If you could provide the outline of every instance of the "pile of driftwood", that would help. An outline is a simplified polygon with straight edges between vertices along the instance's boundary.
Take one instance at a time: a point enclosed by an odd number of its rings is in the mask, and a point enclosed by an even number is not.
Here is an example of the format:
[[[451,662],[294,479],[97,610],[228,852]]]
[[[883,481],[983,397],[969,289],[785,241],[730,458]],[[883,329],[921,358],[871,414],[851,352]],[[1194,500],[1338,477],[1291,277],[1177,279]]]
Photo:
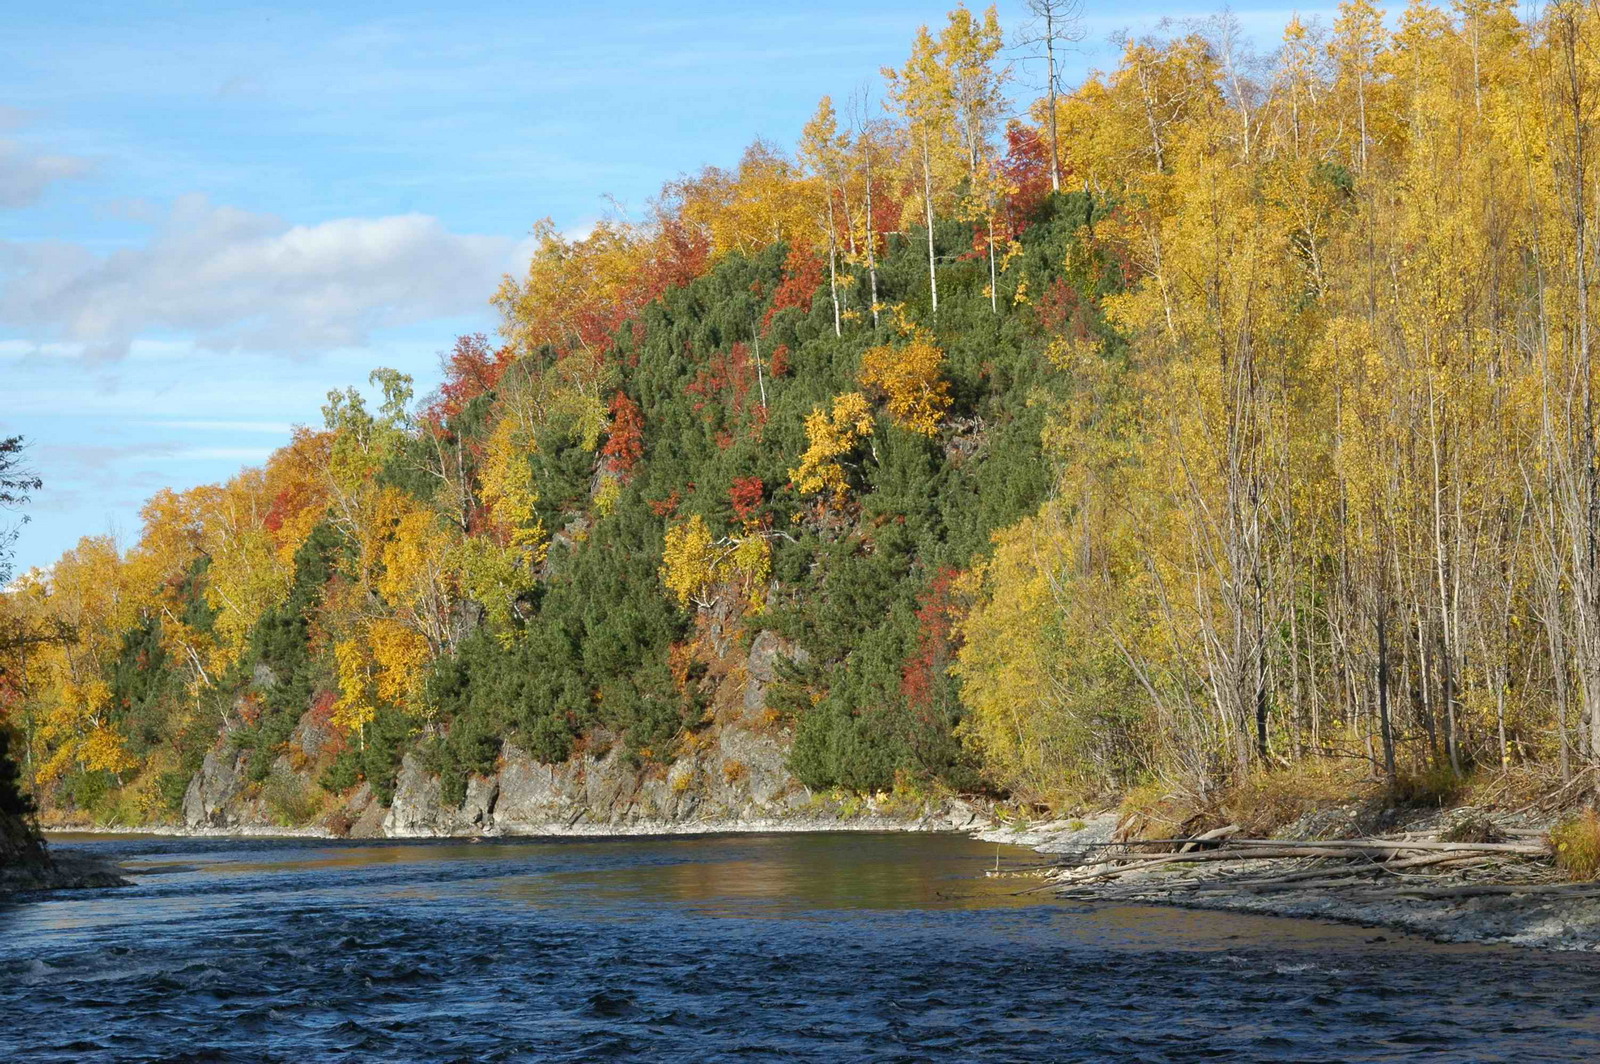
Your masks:
[[[1553,866],[1550,846],[1542,831],[1502,828],[1496,841],[1450,841],[1406,835],[1323,841],[1241,837],[1235,824],[1192,837],[1112,842],[1091,847],[1054,869],[1051,886],[1067,897],[1106,898],[1169,897],[1176,892],[1266,893],[1280,891],[1355,890],[1424,898],[1523,893],[1600,893],[1600,884],[1574,884],[1561,881]]]

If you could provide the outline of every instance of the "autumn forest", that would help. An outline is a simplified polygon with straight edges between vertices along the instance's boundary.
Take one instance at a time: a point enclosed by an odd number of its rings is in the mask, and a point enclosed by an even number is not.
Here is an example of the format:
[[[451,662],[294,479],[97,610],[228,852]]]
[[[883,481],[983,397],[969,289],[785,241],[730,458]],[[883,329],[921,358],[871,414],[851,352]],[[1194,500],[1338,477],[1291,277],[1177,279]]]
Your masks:
[[[0,725],[47,822],[170,823],[209,750],[237,750],[286,823],[306,823],[362,785],[387,802],[404,756],[417,755],[454,802],[512,746],[545,764],[611,748],[647,772],[690,750],[727,710],[722,693],[744,650],[764,636],[783,649],[760,726],[785,739],[792,777],[817,793],[966,793],[1056,809],[1149,786],[1195,795],[1334,763],[1391,786],[1523,769],[1559,782],[1600,759],[1600,433],[1594,348],[1600,329],[1600,16],[1591,5],[1552,3],[1531,20],[1503,0],[1381,9],[1347,0],[1329,25],[1291,20],[1271,53],[1255,50],[1229,15],[1126,42],[1117,67],[1073,85],[1026,86],[1011,70],[1020,30],[962,6],[920,33],[877,92],[823,100],[793,147],[755,141],[739,161],[670,180],[642,217],[611,216],[578,238],[539,222],[531,265],[492,293],[499,333],[444,339],[444,384],[428,395],[392,369],[329,395],[320,424],[227,482],[149,498],[136,543],[92,536],[7,587]],[[1027,38],[1052,70],[1074,27],[1044,22]],[[286,791],[284,763],[313,783]],[[309,721],[328,741],[301,745]]]

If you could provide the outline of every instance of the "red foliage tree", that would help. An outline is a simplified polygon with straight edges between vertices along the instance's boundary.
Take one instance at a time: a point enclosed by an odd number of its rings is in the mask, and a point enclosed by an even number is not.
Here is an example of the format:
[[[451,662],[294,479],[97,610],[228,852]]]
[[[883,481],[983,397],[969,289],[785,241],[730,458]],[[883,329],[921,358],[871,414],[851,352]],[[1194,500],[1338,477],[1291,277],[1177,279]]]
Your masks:
[[[632,470],[643,456],[644,446],[643,432],[644,420],[640,407],[619,390],[614,396],[610,408],[612,419],[610,434],[601,452],[611,471],[626,475]]]
[[[735,513],[741,521],[749,521],[764,500],[764,484],[758,476],[734,478],[730,490],[730,502]]]
[[[658,232],[650,258],[641,272],[637,293],[629,303],[641,307],[658,298],[671,288],[684,287],[706,272],[711,251],[709,238],[697,229],[687,225],[679,218],[663,213],[657,218]]]
[[[1027,228],[1050,193],[1050,152],[1048,144],[1038,131],[1013,120],[1006,130],[1008,150],[1000,165],[1001,174],[1014,191],[1008,196],[1001,215],[1007,238],[1014,238]]]
[[[776,378],[784,376],[789,368],[789,349],[787,344],[780,344],[772,353],[767,369],[770,376]]]
[[[1074,286],[1062,278],[1057,278],[1039,299],[1036,308],[1040,324],[1048,333],[1068,335],[1080,340],[1089,338],[1090,332],[1090,307]]]
[[[937,574],[927,590],[919,597],[917,650],[904,664],[902,675],[902,693],[911,709],[926,716],[933,710],[936,693],[960,645],[953,630],[961,609],[953,596],[953,584],[959,573],[955,568],[945,567]]]
[[[692,407],[698,412],[713,404],[731,414],[742,414],[748,411],[751,396],[757,385],[756,369],[748,347],[742,343],[736,343],[728,354],[713,354],[702,367],[697,370],[695,380],[685,386],[686,393],[698,398]]]
[[[659,517],[671,518],[675,516],[682,501],[682,497],[679,489],[674,489],[667,497],[662,499],[648,500],[648,504],[654,514]]]
[[[771,303],[762,321],[763,334],[769,328],[776,315],[786,309],[809,310],[824,279],[824,262],[818,255],[799,247],[792,247],[785,261],[783,280],[774,293]]]
[[[279,491],[275,496],[267,512],[263,518],[263,526],[269,531],[275,533],[279,531],[286,516],[294,502],[293,494],[290,489],[286,488]]]
[[[456,416],[475,398],[493,390],[515,356],[509,345],[492,350],[486,336],[480,333],[458,337],[451,352],[442,358],[445,378],[436,395],[423,413],[424,419],[441,426]]]

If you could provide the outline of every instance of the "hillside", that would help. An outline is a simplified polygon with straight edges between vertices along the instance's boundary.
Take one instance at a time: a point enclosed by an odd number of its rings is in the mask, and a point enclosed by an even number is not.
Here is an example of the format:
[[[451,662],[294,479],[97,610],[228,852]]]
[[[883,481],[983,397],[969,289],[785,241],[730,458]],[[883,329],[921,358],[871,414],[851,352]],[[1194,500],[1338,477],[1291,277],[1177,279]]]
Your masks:
[[[953,142],[924,178],[944,186],[933,204],[908,203],[908,179],[887,166],[906,130],[876,120],[845,132],[825,100],[803,146],[807,169],[757,143],[734,172],[711,170],[668,187],[648,224],[605,222],[583,241],[565,241],[545,225],[530,272],[501,288],[502,338],[461,337],[446,358],[444,386],[420,401],[403,375],[375,371],[376,405],[352,389],[331,394],[323,425],[225,485],[152,498],[139,543],[123,554],[108,540],[87,539],[14,597],[13,609],[66,617],[80,640],[37,668],[38,695],[16,708],[52,819],[118,823],[327,825],[367,830],[400,790],[398,821],[451,822],[452,810],[546,764],[572,777],[530,817],[558,824],[575,801],[650,819],[729,818],[753,807],[815,811],[815,792],[929,794],[980,788],[978,764],[956,735],[962,710],[950,677],[954,580],[997,530],[1034,510],[1051,486],[1040,433],[1061,380],[1033,294],[1087,308],[1104,282],[1093,253],[1067,278],[1061,263],[1102,211],[1090,193],[1049,196],[1046,153],[1036,132],[1014,126],[1007,151],[980,164],[1012,182],[975,213],[973,180]],[[988,95],[962,117],[991,138],[999,111],[998,28],[961,15],[941,47],[974,49]],[[942,212],[931,236],[901,221]],[[937,268],[937,318],[929,281],[929,249]]]
[[[376,422],[368,436],[390,433],[389,451],[356,489],[390,524],[347,538],[322,514],[297,550],[289,594],[265,610],[224,686],[228,749],[242,752],[244,782],[261,785],[274,817],[296,820],[294,803],[323,801],[288,775],[296,768],[334,796],[365,784],[387,804],[406,753],[437,778],[444,810],[460,806],[472,782],[510,764],[586,764],[569,787],[587,795],[603,759],[611,776],[603,809],[655,781],[649,817],[672,820],[715,804],[721,817],[813,789],[973,788],[977,767],[953,734],[961,711],[948,680],[950,579],[997,529],[1033,509],[1049,486],[1039,434],[1053,376],[1033,309],[1021,304],[997,314],[982,293],[982,260],[946,267],[940,317],[956,324],[936,377],[950,392],[946,438],[898,426],[880,403],[863,403],[858,441],[830,455],[839,482],[823,493],[799,491],[788,472],[808,451],[807,421],[858,391],[863,356],[902,343],[890,323],[833,334],[830,299],[812,263],[778,245],[754,257],[733,254],[692,283],[667,291],[619,329],[601,367],[577,356],[507,360],[492,388],[465,398],[443,422],[447,452],[434,426]],[[439,454],[477,462],[473,480],[497,483],[500,448],[509,442],[527,501],[521,528],[452,530],[436,514]],[[364,536],[383,567],[367,593],[407,603],[407,624],[439,631],[440,650],[408,679],[385,639],[402,641],[394,613],[366,621],[367,646],[333,640],[319,662],[316,631],[343,622],[330,599],[355,595]],[[1093,208],[1081,194],[1044,206],[1023,236],[1013,283],[1051,284],[1051,267]],[[922,263],[916,242],[895,239],[884,249],[879,284],[912,291]],[[479,338],[457,347],[457,366],[502,368]],[[490,603],[451,595],[449,585],[502,579]],[[173,611],[205,612],[203,575]],[[944,235],[958,252],[971,242],[971,228],[952,223]],[[464,561],[443,579],[427,569],[448,555]],[[350,675],[362,677],[369,701],[347,696]],[[178,730],[171,716],[147,728],[163,739]],[[321,438],[336,462],[343,428]],[[146,685],[161,674],[147,666],[126,671]],[[553,799],[539,822],[567,819]],[[160,699],[128,699],[160,714]],[[864,294],[844,289],[841,298],[859,307]],[[398,570],[421,567],[397,590]],[[491,496],[502,513],[514,496]],[[145,636],[158,656],[159,630]]]
[[[1342,789],[1378,787],[1395,800],[1449,801],[1477,775],[1536,789],[1565,785],[1600,749],[1600,488],[1590,327],[1596,216],[1588,123],[1600,77],[1592,11],[1556,5],[1530,23],[1506,3],[1409,8],[1393,29],[1359,0],[1326,29],[1292,21],[1274,55],[1247,57],[1229,20],[1127,45],[1120,66],[1010,121],[998,22],[959,9],[887,79],[885,116],[841,116],[825,98],[792,154],[758,141],[735,167],[671,181],[643,219],[611,218],[576,240],[541,222],[531,267],[496,292],[500,334],[456,339],[434,395],[389,369],[329,398],[322,424],[225,484],[153,497],[137,544],[87,538],[4,600],[20,622],[66,624],[78,640],[13,663],[3,705],[48,818],[58,822],[319,825],[337,831],[461,831],[917,815],[958,793],[1050,808],[1121,799],[1156,822],[1196,826],[1247,800],[1291,817]]]

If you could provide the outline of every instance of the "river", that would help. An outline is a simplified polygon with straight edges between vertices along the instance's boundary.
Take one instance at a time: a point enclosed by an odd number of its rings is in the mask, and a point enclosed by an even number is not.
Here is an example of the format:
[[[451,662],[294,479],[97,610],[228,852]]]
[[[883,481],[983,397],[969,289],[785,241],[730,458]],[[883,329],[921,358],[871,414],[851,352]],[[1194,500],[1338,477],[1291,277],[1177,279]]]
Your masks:
[[[1448,946],[1372,929],[1151,907],[1065,905],[1023,890],[1029,883],[982,876],[995,862],[1034,863],[1037,855],[947,835],[817,834],[649,839],[328,842],[324,840],[62,836],[55,844],[118,857],[138,872],[136,887],[0,903],[0,1060],[555,1061],[1141,1061],[1600,1060],[1600,958],[1489,947]]]

